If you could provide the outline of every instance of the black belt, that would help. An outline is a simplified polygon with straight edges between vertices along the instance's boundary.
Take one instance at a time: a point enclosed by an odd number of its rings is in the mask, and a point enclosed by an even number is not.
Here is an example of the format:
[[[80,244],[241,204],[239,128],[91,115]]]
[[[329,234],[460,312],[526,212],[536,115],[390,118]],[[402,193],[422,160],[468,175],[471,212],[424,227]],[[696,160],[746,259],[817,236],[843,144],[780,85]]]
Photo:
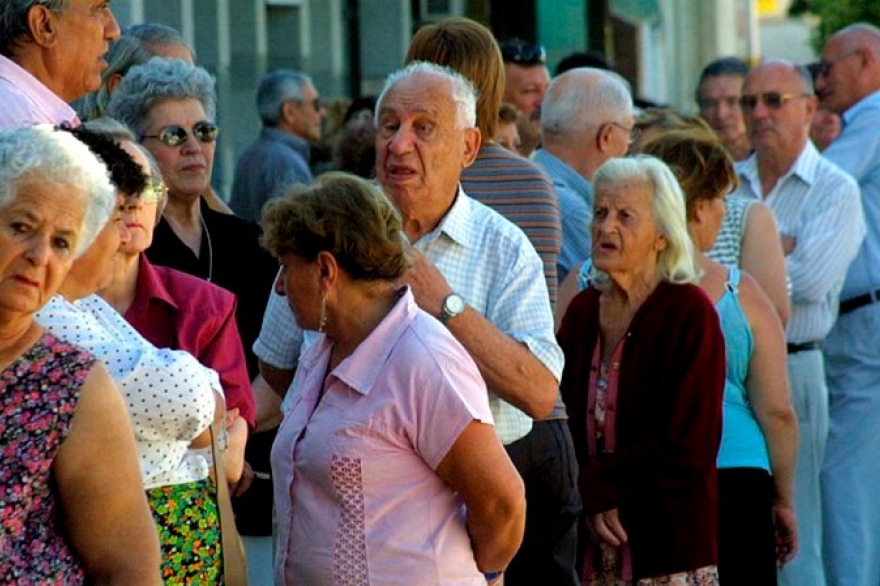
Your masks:
[[[820,350],[822,346],[821,341],[817,340],[801,343],[787,343],[787,354],[793,354],[806,351],[816,350]]]
[[[880,301],[880,289],[879,289],[840,302],[839,311],[839,315],[843,315],[870,304]]]

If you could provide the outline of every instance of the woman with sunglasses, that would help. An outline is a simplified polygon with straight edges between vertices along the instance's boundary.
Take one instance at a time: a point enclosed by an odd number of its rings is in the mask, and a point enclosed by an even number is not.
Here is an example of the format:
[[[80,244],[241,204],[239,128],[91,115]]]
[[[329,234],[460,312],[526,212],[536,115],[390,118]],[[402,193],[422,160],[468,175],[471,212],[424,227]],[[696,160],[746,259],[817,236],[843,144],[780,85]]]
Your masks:
[[[155,58],[144,65],[133,67],[119,85],[108,108],[108,114],[129,126],[157,161],[168,189],[168,201],[153,235],[153,242],[145,254],[152,263],[173,268],[199,277],[231,291],[237,298],[236,320],[247,358],[249,376],[257,375],[257,364],[251,348],[258,334],[263,314],[277,269],[277,263],[259,245],[260,228],[252,222],[210,210],[203,196],[210,187],[218,128],[214,121],[216,110],[215,82],[207,71],[179,60]]]

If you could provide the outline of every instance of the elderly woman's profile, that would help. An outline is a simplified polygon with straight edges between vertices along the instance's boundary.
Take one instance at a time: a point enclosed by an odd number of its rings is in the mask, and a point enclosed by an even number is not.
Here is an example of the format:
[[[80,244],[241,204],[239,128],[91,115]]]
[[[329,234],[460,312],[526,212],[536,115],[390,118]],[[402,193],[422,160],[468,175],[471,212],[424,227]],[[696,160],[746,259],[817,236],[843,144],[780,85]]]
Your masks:
[[[141,481],[132,427],[122,400],[103,364],[87,351],[47,332],[33,317],[61,285],[74,260],[87,250],[113,211],[115,195],[104,165],[70,134],[41,126],[0,132],[0,581],[4,584],[126,584],[155,586],[159,585],[159,543]]]

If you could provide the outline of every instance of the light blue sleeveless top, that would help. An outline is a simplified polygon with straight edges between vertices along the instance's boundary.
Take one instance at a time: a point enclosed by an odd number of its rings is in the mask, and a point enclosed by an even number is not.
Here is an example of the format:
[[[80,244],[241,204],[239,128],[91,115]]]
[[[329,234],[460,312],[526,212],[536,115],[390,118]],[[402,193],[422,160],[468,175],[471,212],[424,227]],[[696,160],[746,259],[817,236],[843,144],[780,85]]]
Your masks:
[[[764,436],[751,406],[745,384],[749,369],[749,362],[754,350],[754,338],[739,301],[738,290],[741,275],[739,269],[731,267],[725,293],[716,305],[725,341],[727,366],[723,405],[722,439],[717,462],[718,468],[737,468],[746,467],[770,470],[769,457]]]

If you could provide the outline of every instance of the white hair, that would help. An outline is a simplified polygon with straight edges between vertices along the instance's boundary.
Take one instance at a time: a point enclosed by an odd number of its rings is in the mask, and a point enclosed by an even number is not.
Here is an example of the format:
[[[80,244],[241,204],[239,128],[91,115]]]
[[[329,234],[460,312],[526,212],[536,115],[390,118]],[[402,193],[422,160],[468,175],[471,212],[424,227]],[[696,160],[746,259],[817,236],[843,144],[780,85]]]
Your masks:
[[[564,135],[587,127],[612,121],[618,121],[624,117],[632,114],[633,102],[628,82],[617,73],[594,68],[575,68],[564,73],[553,79],[542,102],[541,111],[541,125],[543,133],[549,135]]]
[[[13,203],[20,192],[33,182],[44,182],[54,185],[82,190],[87,194],[83,220],[78,239],[74,248],[74,254],[78,257],[91,245],[99,232],[106,224],[116,205],[116,190],[110,181],[107,168],[91,151],[85,144],[66,131],[57,131],[50,125],[38,125],[0,131],[0,208],[4,208]]]
[[[471,128],[476,126],[476,108],[478,93],[473,84],[460,73],[450,68],[426,61],[413,61],[405,67],[390,74],[387,78],[377,101],[376,112],[376,120],[377,126],[379,113],[388,92],[400,81],[417,75],[440,77],[448,81],[451,87],[451,97],[456,106],[457,114],[457,123],[460,128]]]
[[[593,178],[594,191],[604,184],[623,181],[632,181],[648,187],[652,195],[652,207],[658,229],[667,240],[667,247],[658,253],[658,268],[663,278],[673,283],[695,283],[701,276],[695,261],[694,247],[687,229],[686,208],[685,197],[674,174],[665,163],[654,157],[646,155],[636,155],[631,157],[610,159],[600,166]],[[606,288],[610,281],[608,275],[592,266],[590,280],[600,289]]]

